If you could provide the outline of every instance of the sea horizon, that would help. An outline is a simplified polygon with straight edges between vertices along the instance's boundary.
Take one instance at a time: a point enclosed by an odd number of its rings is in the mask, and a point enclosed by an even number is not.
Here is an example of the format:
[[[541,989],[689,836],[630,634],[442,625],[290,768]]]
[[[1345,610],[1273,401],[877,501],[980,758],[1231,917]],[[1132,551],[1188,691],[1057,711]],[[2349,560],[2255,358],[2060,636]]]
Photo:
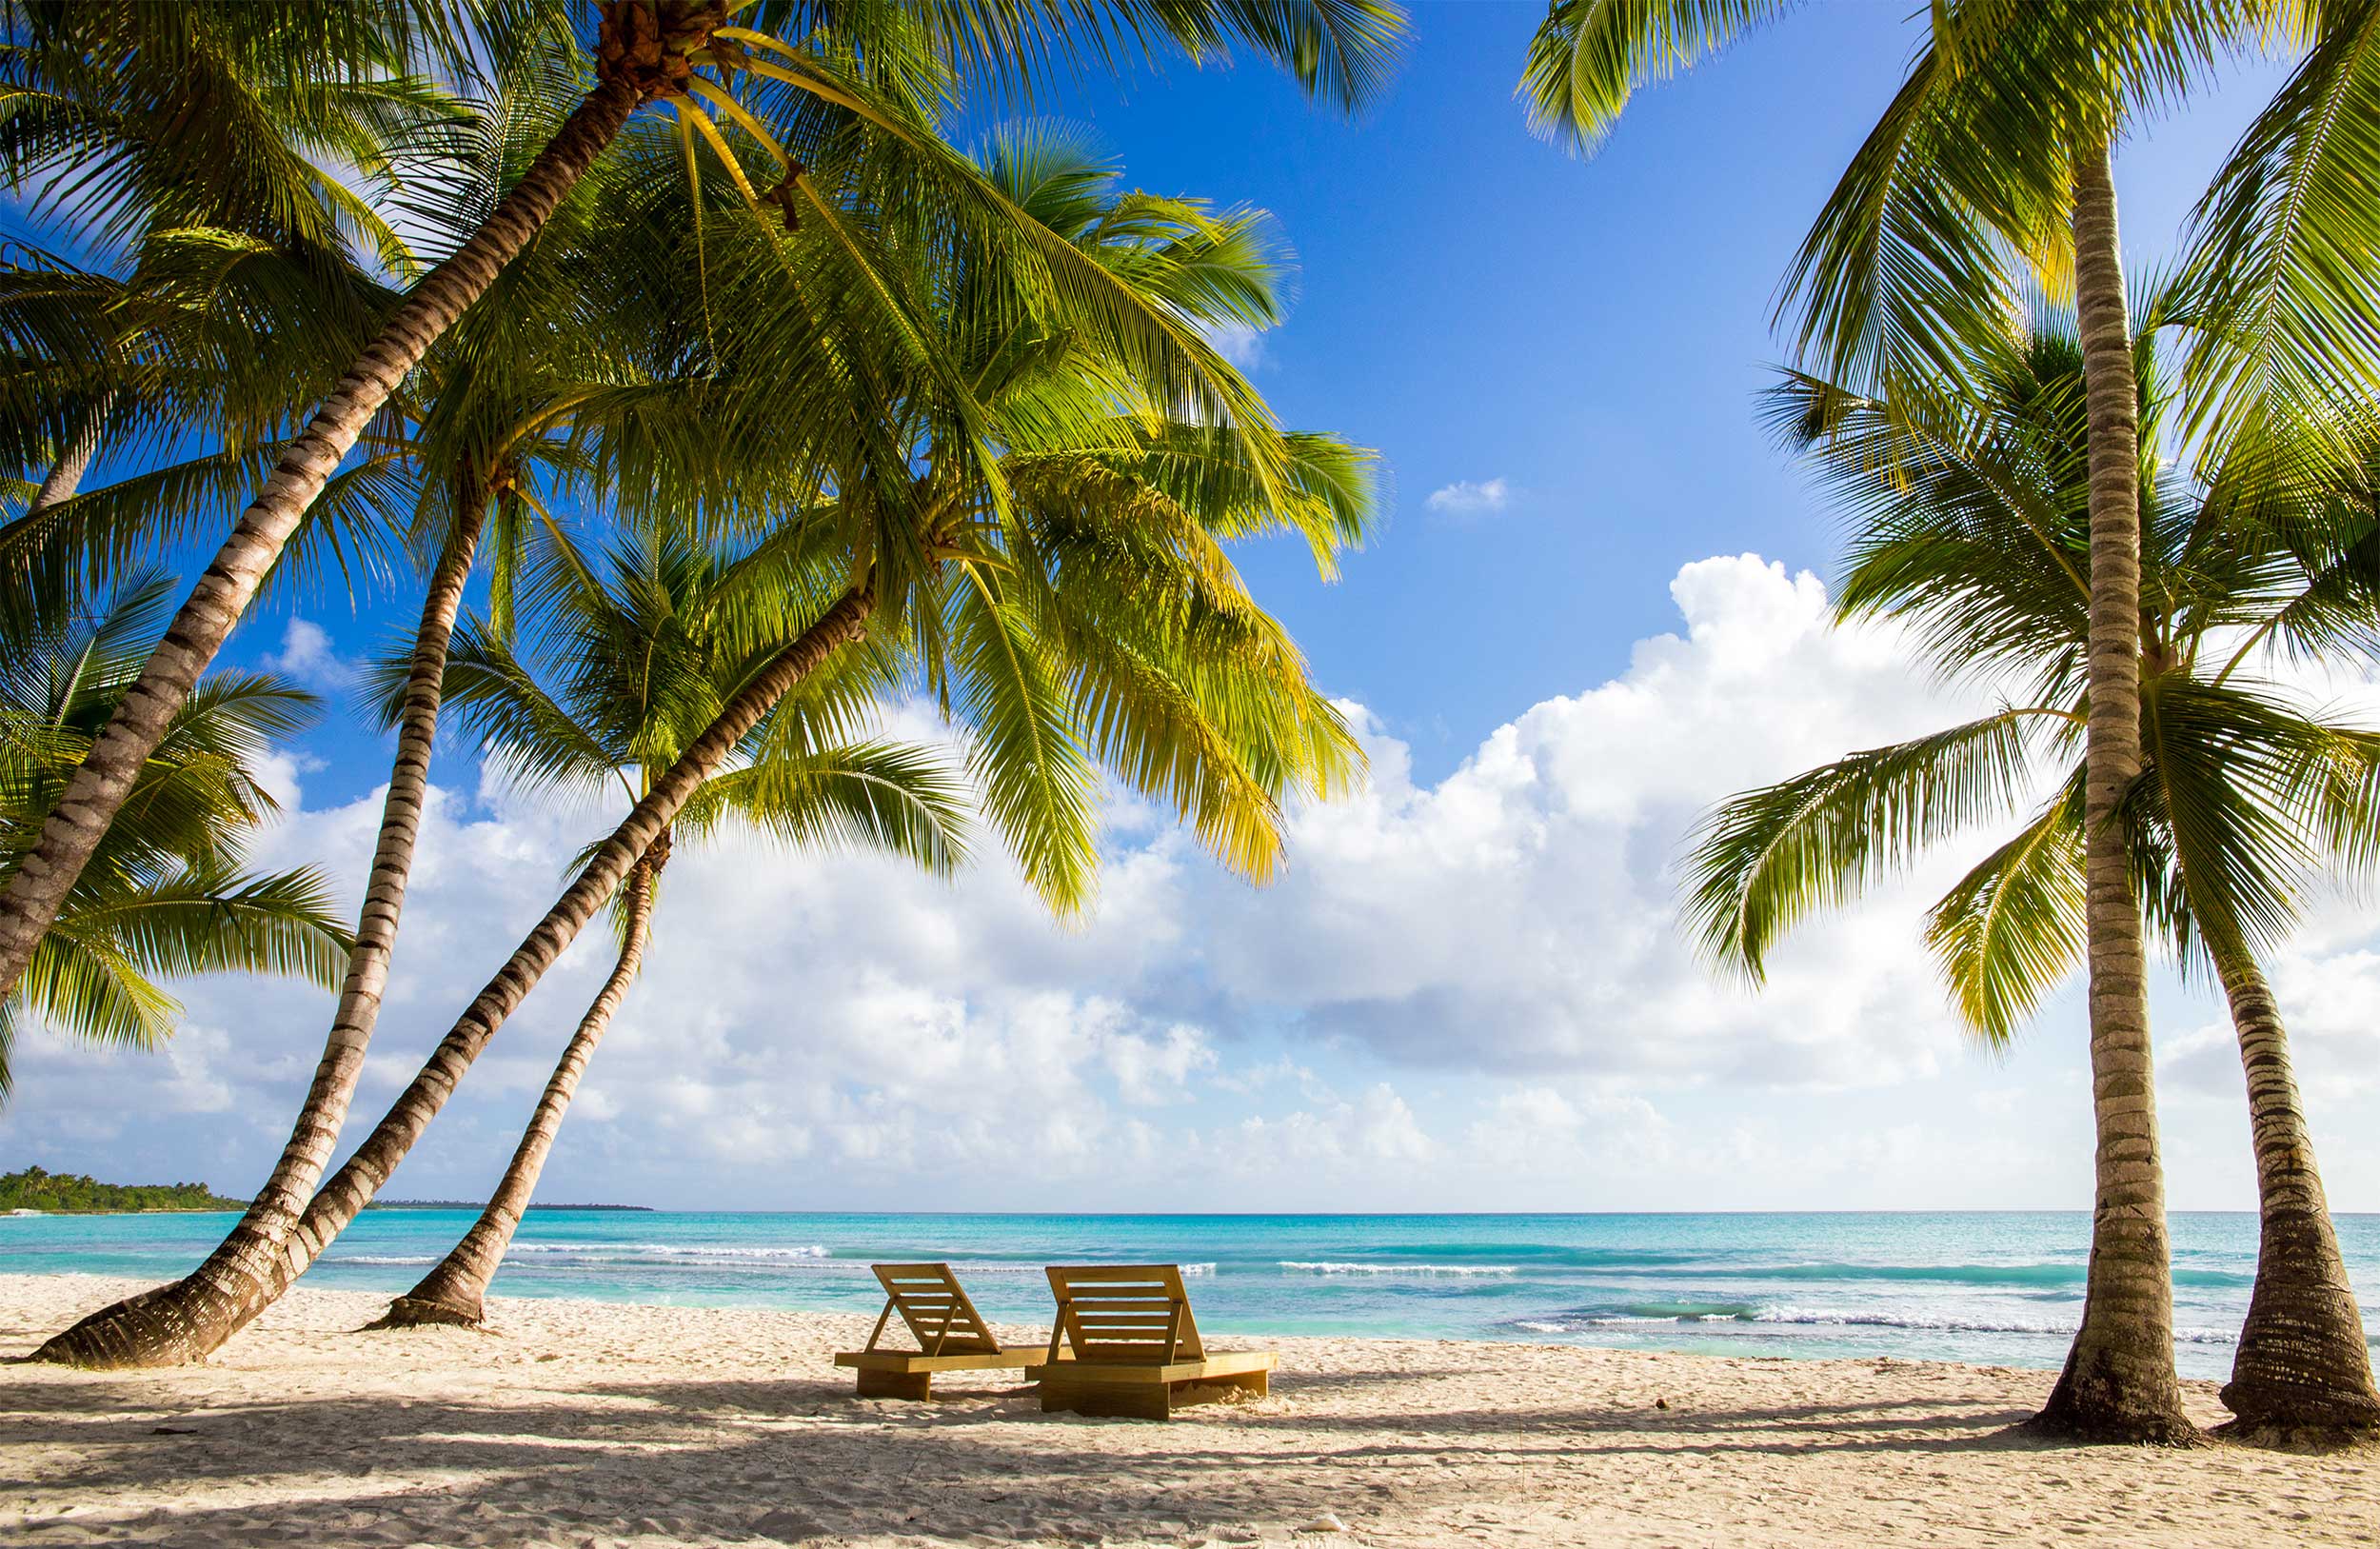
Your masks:
[[[1044,1263],[1097,1261],[1180,1262],[1190,1277],[1201,1326],[1226,1334],[1486,1340],[1801,1359],[1888,1358],[2055,1369],[2080,1315],[2089,1242],[2087,1211],[1231,1212],[618,1211],[585,1208],[532,1210],[493,1285],[494,1295],[691,1306],[755,1307],[873,1314],[881,1303],[871,1261],[949,1261],[989,1318],[1026,1324],[1047,1321]],[[192,1267],[213,1242],[230,1211],[21,1217],[0,1221],[0,1270],[168,1280]],[[2172,1212],[2177,1362],[2184,1377],[2224,1379],[2255,1273],[2256,1225],[2252,1211]],[[407,1289],[465,1231],[471,1209],[417,1207],[369,1211],[310,1269],[306,1284],[394,1295]],[[2338,1235],[2370,1324],[2380,1282],[2380,1213],[2341,1213]]]

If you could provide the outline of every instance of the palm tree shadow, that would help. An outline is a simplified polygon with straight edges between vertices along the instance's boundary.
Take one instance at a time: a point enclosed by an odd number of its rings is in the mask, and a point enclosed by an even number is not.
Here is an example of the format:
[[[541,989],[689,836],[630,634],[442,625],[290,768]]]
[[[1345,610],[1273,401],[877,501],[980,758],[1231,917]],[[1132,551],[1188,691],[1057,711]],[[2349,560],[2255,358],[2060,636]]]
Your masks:
[[[1169,1425],[1041,1414],[1030,1388],[963,1387],[933,1401],[857,1400],[842,1383],[820,1380],[599,1382],[572,1390],[410,1399],[342,1393],[193,1407],[140,1377],[58,1383],[0,1381],[0,1471],[28,1479],[27,1494],[72,1501],[141,1541],[250,1541],[264,1529],[323,1546],[372,1541],[393,1524],[432,1542],[646,1536],[693,1542],[780,1542],[893,1534],[1002,1544],[1045,1539],[1174,1539],[1254,1524],[1294,1525],[1331,1510],[1357,1523],[1369,1504],[1407,1525],[1452,1521],[1483,1500],[1527,1500],[1532,1469],[1589,1470],[1635,1458],[1919,1458],[2054,1449],[2009,1429],[2022,1413],[1949,1400],[1836,1402],[1676,1411],[1590,1404],[1331,1413],[1332,1397],[1371,1383],[1323,1373],[1282,1382],[1270,1401],[1193,1408]],[[224,1502],[229,1485],[288,1479],[270,1501]],[[138,1509],[131,1502],[179,1499],[191,1506]]]

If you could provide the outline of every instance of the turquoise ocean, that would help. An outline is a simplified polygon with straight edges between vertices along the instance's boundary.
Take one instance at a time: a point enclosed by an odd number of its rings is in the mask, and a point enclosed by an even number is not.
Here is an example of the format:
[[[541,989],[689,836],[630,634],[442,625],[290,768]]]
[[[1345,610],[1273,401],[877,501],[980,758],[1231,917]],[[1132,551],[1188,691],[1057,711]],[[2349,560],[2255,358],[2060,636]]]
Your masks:
[[[870,1261],[950,1260],[988,1317],[1043,1322],[1050,1299],[1039,1266],[1056,1261],[1171,1261],[1184,1265],[1204,1329],[1249,1335],[1323,1334],[1532,1340],[1776,1357],[1898,1357],[2054,1368],[2080,1314],[2089,1223],[2083,1213],[1318,1216],[775,1214],[531,1211],[494,1287],[498,1295],[875,1312]],[[169,1278],[193,1265],[230,1223],[229,1216],[0,1217],[0,1271]],[[2257,1226],[2252,1214],[2185,1213],[2172,1218],[2178,1360],[2186,1376],[2225,1377],[2252,1281]],[[465,1231],[470,1211],[369,1211],[335,1243],[306,1283],[391,1293],[404,1290]],[[2369,1325],[2380,1328],[2380,1216],[2340,1216],[2337,1228]]]

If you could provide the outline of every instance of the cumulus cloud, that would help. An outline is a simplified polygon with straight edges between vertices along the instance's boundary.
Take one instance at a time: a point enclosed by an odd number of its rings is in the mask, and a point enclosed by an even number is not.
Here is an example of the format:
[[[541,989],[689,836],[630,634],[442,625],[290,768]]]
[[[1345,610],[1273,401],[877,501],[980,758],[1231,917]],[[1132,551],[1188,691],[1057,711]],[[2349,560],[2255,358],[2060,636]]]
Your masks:
[[[1820,583],[1749,555],[1689,564],[1671,585],[1679,630],[1641,641],[1616,677],[1525,709],[1434,783],[1361,705],[1345,706],[1374,760],[1366,792],[1292,814],[1289,875],[1260,893],[1225,879],[1180,834],[1120,800],[1097,918],[1061,931],[997,861],[946,886],[880,858],[794,856],[752,839],[680,847],[665,878],[647,967],[595,1062],[548,1175],[554,1195],[738,1207],[885,1207],[1539,1208],[2083,1203],[2091,1135],[2078,1007],[2069,996],[2007,1061],[1979,1056],[1950,1023],[1916,937],[1917,912],[1963,855],[1793,936],[1760,994],[1713,980],[1676,935],[1676,860],[1692,817],[1718,796],[1972,711],[1913,673],[1889,632],[1832,630]],[[190,1022],[169,1060],[111,1054],[26,1036],[0,1159],[246,1185],[268,1166],[319,1049],[327,994],[246,980],[189,985]],[[530,805],[496,784],[458,790],[443,764],[409,897],[391,993],[350,1138],[367,1124],[561,886],[560,862],[610,818]],[[397,1196],[471,1197],[488,1185],[612,951],[600,927],[581,939],[498,1039],[391,1188]],[[2351,1130],[2380,1048],[2380,942],[2345,904],[2274,965],[2321,1134]],[[2162,1008],[2176,1202],[2234,1204],[2251,1197],[2220,1016],[2204,999]],[[380,797],[308,808],[291,770],[293,819],[266,835],[264,864],[311,860],[347,880],[366,871]],[[2324,1152],[2343,1209],[2380,1187],[2380,1147],[2336,1143]]]
[[[1499,476],[1481,481],[1458,481],[1436,489],[1425,499],[1426,507],[1433,512],[1458,517],[1470,517],[1495,513],[1506,507],[1510,493],[1507,479]]]
[[[1211,325],[1202,329],[1207,341],[1227,363],[1242,371],[1253,371],[1270,363],[1265,335],[1269,331],[1240,323],[1224,322]]]
[[[267,670],[285,675],[311,687],[332,692],[351,686],[360,678],[360,664],[337,654],[327,632],[318,625],[304,618],[292,618],[287,623],[280,649],[266,653],[261,661]]]
[[[1748,556],[1687,566],[1671,587],[1688,630],[1640,643],[1624,676],[1579,695],[1544,702],[1496,732],[1453,774],[1432,786],[1413,782],[1404,749],[1352,706],[1374,758],[1372,788],[1354,800],[1298,816],[1288,882],[1220,921],[1209,961],[1236,1001],[1294,1005],[1314,1030],[1365,1043],[1398,1063],[1501,1071],[1626,1071],[1783,1083],[1870,1082],[1930,1067],[1946,1044],[1907,1031],[1945,1027],[1924,957],[1911,949],[1906,911],[1868,910],[1804,930],[1759,998],[1709,979],[1672,928],[1679,839],[1710,801],[1831,756],[1932,726],[1957,708],[1912,674],[1888,635],[1830,630],[1821,585]]]

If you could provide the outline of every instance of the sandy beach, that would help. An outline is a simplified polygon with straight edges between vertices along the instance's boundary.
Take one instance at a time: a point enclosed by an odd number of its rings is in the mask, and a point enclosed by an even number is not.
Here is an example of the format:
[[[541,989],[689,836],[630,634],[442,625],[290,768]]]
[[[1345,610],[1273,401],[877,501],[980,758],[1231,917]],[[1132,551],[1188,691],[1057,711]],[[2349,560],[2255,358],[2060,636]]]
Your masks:
[[[1675,1545],[2049,1543],[2074,1534],[2107,1544],[2367,1544],[2380,1538],[2380,1456],[2290,1457],[2227,1446],[2188,1453],[2051,1448],[2002,1434],[2040,1401],[2050,1373],[1934,1363],[1743,1360],[1470,1341],[1279,1339],[1282,1369],[1269,1400],[1192,1409],[1170,1424],[1042,1416],[1028,1389],[960,1381],[932,1402],[855,1400],[828,1355],[864,1340],[868,1321],[837,1315],[527,1300],[494,1301],[495,1332],[353,1333],[383,1302],[365,1294],[299,1290],[203,1367],[111,1376],[13,1363],[0,1375],[0,1542],[314,1545],[1043,1544],[1193,1545],[1290,1540],[1406,1546],[1463,1543]],[[0,1276],[0,1354],[15,1358],[79,1312],[134,1286],[98,1278]],[[2194,1413],[2220,1418],[2211,1386],[2192,1384]],[[1347,1532],[1307,1535],[1329,1513]]]

